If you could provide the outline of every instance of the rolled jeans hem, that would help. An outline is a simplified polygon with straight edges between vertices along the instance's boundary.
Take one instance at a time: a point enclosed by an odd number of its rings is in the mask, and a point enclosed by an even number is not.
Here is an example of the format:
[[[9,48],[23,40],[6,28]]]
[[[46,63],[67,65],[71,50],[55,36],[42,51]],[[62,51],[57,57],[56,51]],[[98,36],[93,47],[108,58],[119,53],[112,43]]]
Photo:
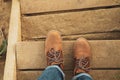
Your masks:
[[[46,69],[46,70],[51,68],[55,68],[58,69],[58,72],[59,70],[62,75],[64,80],[65,80],[65,75],[59,66],[55,65],[50,65],[52,66],[48,66]]]
[[[90,78],[92,79],[90,80],[93,80],[91,76],[89,74],[85,73],[81,73],[77,75],[72,78],[72,80],[76,80],[80,77],[82,76],[86,76]]]

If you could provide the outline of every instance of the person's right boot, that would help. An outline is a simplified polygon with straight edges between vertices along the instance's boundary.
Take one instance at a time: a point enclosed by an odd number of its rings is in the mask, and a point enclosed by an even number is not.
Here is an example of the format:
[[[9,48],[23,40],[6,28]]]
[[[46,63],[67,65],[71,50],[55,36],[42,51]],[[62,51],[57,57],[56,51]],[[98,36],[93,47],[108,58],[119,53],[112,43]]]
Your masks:
[[[78,38],[74,45],[74,58],[75,62],[74,75],[81,73],[85,73],[84,72],[88,73],[90,69],[90,64],[91,52],[89,44],[87,40],[83,38],[79,38],[79,40]]]

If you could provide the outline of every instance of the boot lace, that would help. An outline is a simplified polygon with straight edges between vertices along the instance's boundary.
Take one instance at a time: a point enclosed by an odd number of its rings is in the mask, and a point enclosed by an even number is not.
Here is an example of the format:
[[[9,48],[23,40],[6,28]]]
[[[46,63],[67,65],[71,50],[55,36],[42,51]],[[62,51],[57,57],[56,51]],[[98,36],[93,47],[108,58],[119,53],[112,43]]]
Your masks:
[[[87,57],[83,57],[85,56],[81,57],[80,59],[75,59],[75,63],[76,69],[81,69],[85,71],[85,72],[89,72],[90,68],[89,66],[90,62],[90,59]]]
[[[63,63],[62,52],[61,50],[55,51],[54,48],[51,48],[47,53],[48,64],[52,64],[53,62],[57,64],[62,64]]]

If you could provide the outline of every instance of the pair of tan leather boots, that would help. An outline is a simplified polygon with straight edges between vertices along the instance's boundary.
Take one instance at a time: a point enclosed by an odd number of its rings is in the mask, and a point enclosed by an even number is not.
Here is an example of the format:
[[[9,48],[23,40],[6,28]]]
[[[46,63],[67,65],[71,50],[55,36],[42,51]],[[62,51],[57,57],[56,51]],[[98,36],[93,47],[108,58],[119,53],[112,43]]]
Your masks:
[[[58,31],[50,31],[47,36],[45,43],[45,51],[47,58],[47,64],[48,66],[53,65],[58,65],[63,71],[63,62],[64,62],[63,60],[62,41],[60,34]],[[90,69],[90,65],[91,51],[89,44],[86,39],[82,38],[79,38],[79,40],[78,38],[74,44],[73,51],[74,51],[73,55],[74,53],[74,57],[73,57],[75,61],[73,62],[75,63],[74,74],[78,74],[84,72],[88,73]]]

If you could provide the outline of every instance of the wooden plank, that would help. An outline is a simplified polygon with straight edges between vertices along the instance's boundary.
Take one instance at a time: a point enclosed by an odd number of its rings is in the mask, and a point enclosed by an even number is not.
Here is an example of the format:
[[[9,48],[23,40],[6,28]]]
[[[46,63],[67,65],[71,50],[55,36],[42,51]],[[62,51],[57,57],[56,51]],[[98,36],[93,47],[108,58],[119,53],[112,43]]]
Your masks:
[[[120,70],[92,70],[90,73],[94,80],[120,80]],[[19,71],[18,74],[18,79],[16,80],[37,80],[37,78],[41,75],[42,71]],[[71,80],[71,79],[73,75],[72,73],[74,72],[71,71],[65,71],[66,79],[64,80]]]
[[[79,35],[70,35],[64,36],[63,34],[62,39],[65,40],[75,40],[79,38],[79,37],[83,37],[90,40],[120,40],[120,32],[119,32],[115,31],[117,32],[113,32],[101,33],[97,33],[93,34],[95,33],[89,34],[85,34],[81,35],[83,34]],[[30,38],[29,37],[21,36],[23,37],[22,40],[25,41],[36,41],[45,40],[46,38],[46,36],[39,36],[41,37],[38,36]]]
[[[3,80],[16,80],[16,63],[15,50],[15,46],[16,42],[20,41],[21,40],[20,36],[21,38],[20,31],[19,33],[21,25],[20,24],[20,7],[19,0],[12,0],[11,17],[10,15],[10,19],[9,30],[8,40],[8,44],[6,57],[5,68],[4,72],[4,76]]]
[[[39,76],[40,76],[42,72],[40,71],[18,71],[17,74],[17,80],[37,80]]]
[[[2,12],[2,11],[3,5],[2,7],[3,2],[4,1],[0,0],[0,12]]]
[[[87,11],[79,12],[63,13],[59,14],[43,15],[35,16],[23,17],[22,20],[22,34],[23,38],[28,38],[41,37],[45,36],[48,32],[48,31],[52,30],[56,30],[61,32],[63,36],[76,35],[92,34],[99,33],[105,33],[113,31],[120,31],[120,17],[118,17],[120,13],[120,8],[115,8],[111,9],[105,9],[101,10]]]
[[[102,1],[97,0],[93,0],[89,1],[90,0],[83,0],[85,1],[81,0],[58,0],[60,1],[56,0],[35,0],[37,1],[31,0],[20,0],[21,4],[21,8],[22,14],[37,13],[44,12],[55,11],[64,10],[79,9],[83,8],[96,7],[104,6],[119,5],[120,3],[120,1],[118,0],[108,0],[110,1],[106,0],[100,0]]]
[[[3,80],[4,66],[5,64],[5,57],[0,57],[0,80]]]
[[[92,59],[91,68],[120,68],[119,55],[120,57],[120,40],[92,40],[88,42],[90,43],[92,50]],[[39,41],[41,42],[25,42],[17,43],[16,47],[17,59],[17,68],[20,69],[44,69],[46,66],[46,58],[44,50],[44,41]],[[73,70],[74,66],[73,59],[73,47],[74,41],[63,41],[63,47],[64,61],[64,65],[66,70]]]

